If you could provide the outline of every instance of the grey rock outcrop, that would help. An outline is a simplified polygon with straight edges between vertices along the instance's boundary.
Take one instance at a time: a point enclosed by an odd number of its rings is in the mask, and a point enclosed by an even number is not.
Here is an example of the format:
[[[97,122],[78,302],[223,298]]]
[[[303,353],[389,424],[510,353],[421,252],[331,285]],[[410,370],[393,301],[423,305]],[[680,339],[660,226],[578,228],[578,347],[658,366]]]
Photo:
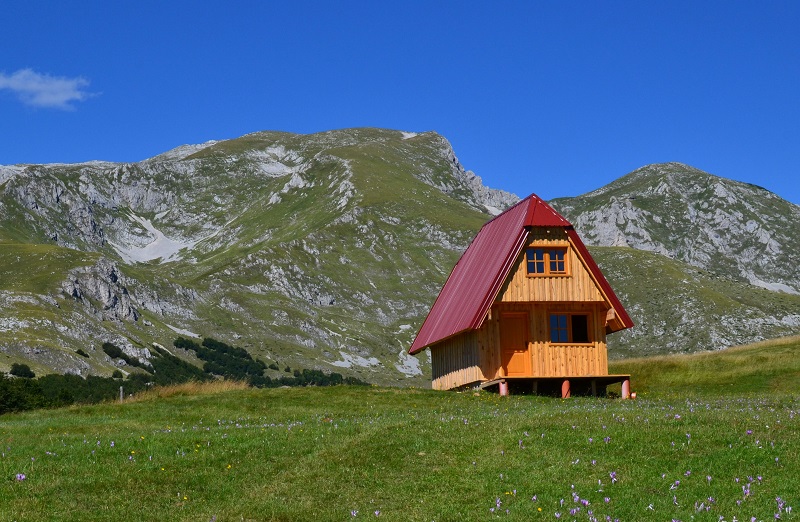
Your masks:
[[[63,282],[61,288],[63,293],[81,302],[94,311],[104,319],[122,321],[138,321],[140,315],[133,303],[127,287],[127,279],[121,272],[115,262],[101,257],[94,266],[78,268],[72,271],[69,278]]]

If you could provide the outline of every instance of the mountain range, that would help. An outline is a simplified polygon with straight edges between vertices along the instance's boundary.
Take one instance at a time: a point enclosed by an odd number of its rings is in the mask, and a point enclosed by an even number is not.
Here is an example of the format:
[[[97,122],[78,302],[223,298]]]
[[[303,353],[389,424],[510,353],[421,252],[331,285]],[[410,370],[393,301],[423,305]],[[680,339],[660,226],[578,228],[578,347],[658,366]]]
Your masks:
[[[462,166],[447,139],[434,132],[418,133],[362,128],[303,135],[262,131],[234,139],[182,146],[138,163],[98,163],[0,166],[0,371],[24,361],[37,373],[109,374],[122,363],[101,351],[102,342],[113,342],[131,356],[147,361],[153,342],[194,363],[194,354],[171,346],[176,337],[210,337],[243,347],[257,357],[280,366],[335,371],[380,384],[428,386],[429,360],[406,355],[413,337],[455,262],[484,222],[518,200],[516,195],[484,186],[480,178]],[[611,358],[713,349],[800,332],[799,208],[764,189],[711,175],[680,163],[645,166],[592,193],[550,202],[576,227],[638,326],[609,339]]]

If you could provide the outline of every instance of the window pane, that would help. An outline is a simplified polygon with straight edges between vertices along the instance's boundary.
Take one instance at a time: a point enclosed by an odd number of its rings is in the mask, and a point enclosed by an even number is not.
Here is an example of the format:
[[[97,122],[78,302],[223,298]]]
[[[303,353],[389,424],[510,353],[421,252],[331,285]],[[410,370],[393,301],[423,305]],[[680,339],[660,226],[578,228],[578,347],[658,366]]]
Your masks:
[[[549,251],[550,265],[550,273],[565,273],[565,250],[561,249],[554,249]]]
[[[544,261],[543,263],[544,251],[541,249],[535,249],[531,248],[526,250],[527,270],[529,274],[539,274],[544,273]]]
[[[550,341],[556,343],[563,343],[568,342],[567,315],[563,314],[550,314]]]

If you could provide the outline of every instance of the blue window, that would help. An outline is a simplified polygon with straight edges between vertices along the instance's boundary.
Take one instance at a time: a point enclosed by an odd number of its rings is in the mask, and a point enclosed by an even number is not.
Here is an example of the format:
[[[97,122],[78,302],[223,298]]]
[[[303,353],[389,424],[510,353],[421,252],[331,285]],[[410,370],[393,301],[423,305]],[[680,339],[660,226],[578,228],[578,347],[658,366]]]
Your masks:
[[[554,343],[565,343],[569,342],[568,329],[568,315],[564,314],[550,314],[550,340]]]
[[[533,247],[526,250],[526,266],[528,275],[567,275],[567,247],[561,247],[549,248]]]
[[[550,343],[570,343],[583,344],[592,342],[590,338],[589,325],[589,314],[576,314],[554,313],[550,315]]]
[[[529,248],[526,252],[527,270],[528,274],[545,274],[545,250],[541,248]]]

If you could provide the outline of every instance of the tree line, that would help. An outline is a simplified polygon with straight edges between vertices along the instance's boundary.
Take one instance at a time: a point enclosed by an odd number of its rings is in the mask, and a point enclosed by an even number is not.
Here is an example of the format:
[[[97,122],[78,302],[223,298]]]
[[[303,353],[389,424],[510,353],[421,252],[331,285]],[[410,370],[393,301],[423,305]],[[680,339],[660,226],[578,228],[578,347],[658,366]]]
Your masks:
[[[193,381],[200,382],[221,378],[243,381],[254,387],[265,388],[271,387],[296,386],[368,385],[368,383],[353,377],[346,377],[338,373],[327,373],[317,370],[284,368],[285,375],[273,378],[265,374],[267,369],[279,370],[277,361],[268,365],[259,359],[255,359],[245,350],[211,338],[204,338],[201,343],[180,337],[172,343],[177,348],[193,351],[203,363],[202,369],[155,345],[151,352],[152,357],[145,362],[129,356],[120,348],[112,343],[106,342],[101,345],[103,352],[113,359],[124,361],[127,365],[139,369],[131,372],[123,380],[123,373],[117,368],[110,377],[49,374],[37,378],[32,370],[25,364],[13,363],[9,376],[0,371],[0,414],[42,408],[67,406],[73,404],[89,404],[116,399],[121,385],[126,394],[134,394],[155,385],[162,386]],[[79,349],[79,355],[89,357],[86,353]]]

